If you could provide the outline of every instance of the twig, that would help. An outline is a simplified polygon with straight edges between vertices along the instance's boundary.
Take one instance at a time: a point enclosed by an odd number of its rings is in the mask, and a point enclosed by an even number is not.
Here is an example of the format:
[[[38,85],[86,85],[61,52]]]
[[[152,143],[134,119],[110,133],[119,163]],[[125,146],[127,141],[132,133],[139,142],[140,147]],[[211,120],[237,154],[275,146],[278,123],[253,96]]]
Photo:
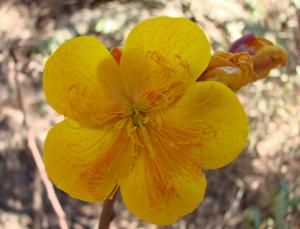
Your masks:
[[[14,80],[16,92],[17,105],[21,112],[22,112],[23,116],[23,125],[26,129],[28,127],[27,118],[27,116],[24,107],[24,103],[22,97],[21,88],[20,90],[20,85],[18,77],[18,71],[17,67],[18,59],[15,52],[15,47],[13,47],[9,49],[10,56],[11,56],[14,62]],[[18,41],[15,42],[18,43]],[[15,45],[16,47],[16,44]]]
[[[113,207],[117,194],[118,193],[114,193],[112,198],[110,199],[108,199],[104,202],[102,211],[100,216],[100,220],[99,224],[98,229],[109,229],[111,223],[115,215],[115,213]]]
[[[36,165],[40,174],[42,181],[46,189],[47,194],[54,211],[58,218],[58,222],[60,226],[61,229],[68,229],[67,220],[66,222],[65,214],[59,202],[54,190],[53,186],[48,177],[46,173],[44,165],[40,155],[40,153],[36,144],[34,135],[31,129],[28,129],[27,135],[28,145],[34,159]]]
[[[41,178],[38,172],[36,170],[35,173],[34,182],[33,201],[33,223],[32,228],[35,229],[40,229],[42,224],[42,210],[43,206],[42,199],[42,187]]]
[[[15,48],[10,48],[10,54],[14,61],[15,67],[15,73],[14,78],[16,86],[17,100],[19,108],[23,114],[24,119],[23,126],[27,133],[27,142],[29,150],[33,157],[34,161],[36,165],[42,181],[45,187],[49,200],[58,219],[59,224],[61,229],[68,229],[67,221],[63,210],[59,202],[55,192],[52,184],[47,176],[40,152],[38,148],[35,140],[35,136],[29,124],[26,113],[18,77],[17,68],[16,66],[18,61],[15,52]]]

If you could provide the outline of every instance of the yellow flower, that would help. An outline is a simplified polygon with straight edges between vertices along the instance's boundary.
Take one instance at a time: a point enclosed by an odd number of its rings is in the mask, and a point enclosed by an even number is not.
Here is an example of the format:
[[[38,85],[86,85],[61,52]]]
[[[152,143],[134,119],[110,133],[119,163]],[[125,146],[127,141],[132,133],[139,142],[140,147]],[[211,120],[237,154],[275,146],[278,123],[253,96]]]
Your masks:
[[[52,54],[46,63],[43,79],[43,86],[48,101],[55,110],[65,116],[66,120],[54,126],[49,132],[44,145],[44,159],[48,175],[58,187],[75,198],[93,202],[106,200],[119,187],[124,202],[130,211],[145,221],[161,225],[171,224],[180,217],[193,211],[203,199],[206,186],[206,179],[201,169],[215,169],[226,165],[237,157],[245,145],[248,132],[246,115],[236,96],[229,88],[218,82],[195,82],[196,78],[204,71],[208,64],[210,56],[210,46],[204,33],[197,25],[184,18],[159,17],[147,20],[136,26],[130,33],[125,43],[119,65],[102,43],[93,37],[83,36],[67,41]]]

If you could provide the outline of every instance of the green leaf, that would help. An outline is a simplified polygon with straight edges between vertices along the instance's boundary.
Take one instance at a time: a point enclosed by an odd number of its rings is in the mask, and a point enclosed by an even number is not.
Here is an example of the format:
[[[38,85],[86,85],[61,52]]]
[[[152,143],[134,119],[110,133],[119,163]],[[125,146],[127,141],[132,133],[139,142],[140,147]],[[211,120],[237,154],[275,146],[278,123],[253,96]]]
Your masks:
[[[258,208],[254,207],[253,207],[246,209],[243,214],[246,221],[248,221],[254,228],[255,229],[259,229],[261,222],[261,214]]]
[[[290,207],[294,208],[297,207],[298,204],[300,204],[300,196],[298,196],[288,201],[287,206]]]
[[[288,185],[286,181],[282,176],[280,179],[280,188],[279,192],[275,198],[274,204],[275,218],[276,225],[280,226],[278,227],[281,228],[286,228],[285,225],[285,217],[287,209],[288,203],[288,199],[289,189]]]

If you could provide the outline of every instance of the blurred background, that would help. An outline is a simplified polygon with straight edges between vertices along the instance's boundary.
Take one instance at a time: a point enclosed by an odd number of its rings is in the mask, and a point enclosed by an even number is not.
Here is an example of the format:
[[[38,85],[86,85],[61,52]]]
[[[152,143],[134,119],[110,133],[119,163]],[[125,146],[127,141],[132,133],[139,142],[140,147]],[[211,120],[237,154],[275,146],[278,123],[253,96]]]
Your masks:
[[[59,228],[58,219],[54,211],[33,158],[32,152],[42,152],[42,146],[47,132],[51,126],[63,119],[50,108],[45,99],[42,89],[42,73],[45,60],[62,42],[75,36],[87,34],[94,34],[109,48],[120,46],[131,28],[137,23],[146,18],[164,15],[189,17],[204,28],[215,50],[226,50],[233,41],[248,32],[255,32],[282,46],[287,50],[289,57],[288,65],[284,68],[273,70],[268,78],[243,88],[237,93],[249,116],[251,131],[246,149],[236,161],[225,168],[213,171],[206,171],[208,183],[205,199],[195,211],[167,228],[186,229],[257,228],[300,229],[300,84],[300,0],[294,0],[176,0],[172,1],[162,0],[111,1],[106,0],[0,0],[0,228],[8,229],[29,228]],[[66,216],[69,227],[75,229],[96,228],[102,207],[98,204],[90,204],[70,198],[60,190],[55,190]],[[115,204],[116,216],[110,228],[157,228],[157,226],[144,223],[129,213],[119,196]]]

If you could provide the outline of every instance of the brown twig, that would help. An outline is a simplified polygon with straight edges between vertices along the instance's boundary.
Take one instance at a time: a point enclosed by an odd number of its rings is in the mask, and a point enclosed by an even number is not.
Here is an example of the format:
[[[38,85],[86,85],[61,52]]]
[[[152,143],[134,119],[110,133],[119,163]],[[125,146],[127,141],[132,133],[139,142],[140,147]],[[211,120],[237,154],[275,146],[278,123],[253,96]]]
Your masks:
[[[14,80],[16,92],[16,96],[17,104],[18,108],[19,108],[23,115],[23,125],[26,129],[28,127],[27,118],[26,111],[25,113],[24,103],[22,97],[21,88],[20,90],[20,85],[18,77],[18,71],[17,66],[18,60],[17,56],[15,52],[16,47],[13,47],[9,49],[9,51],[10,55],[13,60],[14,64]],[[15,46],[17,46],[18,41],[17,40]]]
[[[102,211],[100,216],[100,220],[99,224],[98,229],[109,229],[111,223],[115,215],[115,213],[113,207],[117,194],[116,192],[111,199],[108,199],[104,202]]]
[[[58,222],[60,226],[61,229],[68,229],[67,220],[66,222],[65,214],[59,202],[54,190],[53,186],[48,177],[46,173],[44,165],[40,155],[40,153],[36,144],[34,135],[32,130],[28,128],[27,138],[28,142],[28,146],[31,152],[41,177],[43,183],[45,187],[48,197],[49,200],[52,206],[54,211],[58,218]]]
[[[35,172],[34,182],[33,201],[33,219],[32,228],[35,229],[40,229],[42,224],[42,210],[43,206],[42,199],[42,186],[40,174],[36,171]]]
[[[18,106],[23,114],[24,119],[23,126],[27,133],[27,142],[29,150],[32,155],[43,184],[44,184],[49,200],[58,219],[58,222],[61,229],[68,229],[67,221],[63,210],[55,193],[54,188],[48,177],[42,160],[41,155],[35,140],[35,136],[29,124],[27,117],[21,90],[18,77],[17,68],[16,66],[18,61],[14,48],[10,48],[10,53],[15,65],[15,73],[14,77],[16,89],[17,98]]]

